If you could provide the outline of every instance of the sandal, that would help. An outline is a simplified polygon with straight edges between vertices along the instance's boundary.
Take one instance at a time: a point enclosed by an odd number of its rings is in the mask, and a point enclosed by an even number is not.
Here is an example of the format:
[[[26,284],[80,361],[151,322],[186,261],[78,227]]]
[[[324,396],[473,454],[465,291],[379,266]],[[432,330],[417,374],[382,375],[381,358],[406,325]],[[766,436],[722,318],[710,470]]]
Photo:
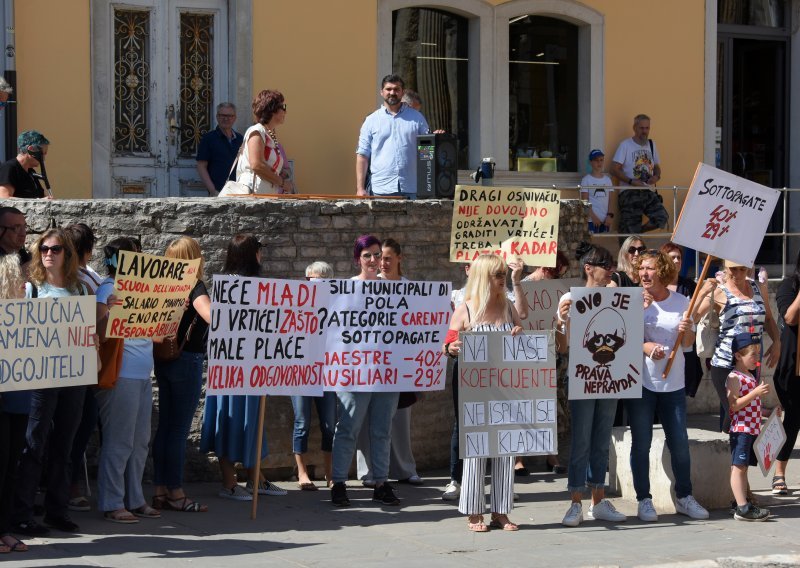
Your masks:
[[[168,494],[160,494],[152,496],[152,507],[155,509],[160,510],[165,508],[167,504],[168,500]]]
[[[166,499],[162,507],[167,510],[183,512],[207,512],[209,508],[205,505],[192,500],[186,496],[174,499]]]
[[[298,488],[305,491],[317,491],[318,487],[312,482],[311,481],[307,482],[299,482],[298,480],[297,484]]]
[[[130,511],[134,516],[145,518],[156,519],[161,517],[161,513],[156,509],[146,504],[139,507]]]
[[[4,534],[0,539],[0,553],[21,552],[25,552],[29,550],[27,544],[12,535],[8,534]],[[8,549],[3,552],[2,547]]]
[[[772,494],[777,495],[788,495],[788,488],[785,482],[785,476],[774,476],[772,479]]]
[[[108,511],[104,513],[104,519],[113,522],[123,524],[134,524],[139,522],[139,519],[126,509],[121,509],[113,511]]]
[[[503,514],[497,514],[493,513],[491,517],[491,521],[489,525],[491,528],[504,530],[505,531],[518,531],[519,527],[508,519],[507,515]]]
[[[489,527],[485,524],[483,519],[483,515],[470,515],[468,518],[468,530],[481,533],[485,532],[489,532]]]

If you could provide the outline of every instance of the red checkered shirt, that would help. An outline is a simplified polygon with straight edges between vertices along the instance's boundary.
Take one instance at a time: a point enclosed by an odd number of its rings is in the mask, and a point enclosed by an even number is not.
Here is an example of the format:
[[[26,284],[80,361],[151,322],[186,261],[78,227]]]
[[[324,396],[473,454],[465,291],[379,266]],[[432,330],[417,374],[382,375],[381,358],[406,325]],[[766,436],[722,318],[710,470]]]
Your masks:
[[[748,405],[737,411],[729,410],[731,420],[730,433],[737,432],[746,433],[757,436],[760,432],[762,416],[761,411],[761,402],[759,397],[755,397]],[[737,379],[739,383],[739,397],[745,396],[759,385],[756,379],[751,375],[734,370],[728,375]]]

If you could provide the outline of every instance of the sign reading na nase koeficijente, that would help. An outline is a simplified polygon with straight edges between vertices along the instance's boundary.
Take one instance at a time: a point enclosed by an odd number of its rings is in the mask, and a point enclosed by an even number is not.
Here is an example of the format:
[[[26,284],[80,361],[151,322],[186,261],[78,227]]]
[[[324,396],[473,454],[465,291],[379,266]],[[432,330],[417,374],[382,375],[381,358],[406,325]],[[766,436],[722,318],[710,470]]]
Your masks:
[[[70,297],[9,300],[0,300],[0,392],[88,385],[97,384],[97,354],[95,345],[96,323],[95,296],[71,296]]]
[[[642,386],[643,354],[643,288],[602,288],[572,288],[570,294],[572,301],[569,314],[569,399],[617,398],[640,398]]]
[[[459,453],[461,458],[478,457],[498,457],[514,455],[540,455],[557,453],[556,417],[557,379],[554,346],[551,333],[521,333],[514,336],[507,332],[463,332],[458,335],[463,343],[459,354],[458,373],[452,378],[459,383]]]

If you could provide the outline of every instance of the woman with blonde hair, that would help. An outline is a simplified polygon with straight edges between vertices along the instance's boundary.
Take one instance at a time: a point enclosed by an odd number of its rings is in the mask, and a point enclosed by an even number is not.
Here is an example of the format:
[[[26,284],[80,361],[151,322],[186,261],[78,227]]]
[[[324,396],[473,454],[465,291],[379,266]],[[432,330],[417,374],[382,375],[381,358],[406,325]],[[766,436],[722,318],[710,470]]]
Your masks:
[[[642,238],[637,235],[631,235],[624,240],[618,253],[617,266],[617,271],[612,273],[609,287],[634,287],[639,285],[639,277],[634,265],[636,258],[647,250]]]
[[[178,345],[183,347],[178,358],[171,361],[155,361],[155,374],[159,389],[158,427],[152,445],[155,493],[152,502],[153,508],[190,512],[206,512],[208,507],[189,499],[182,489],[186,442],[201,393],[208,326],[211,320],[211,301],[202,277],[204,264],[200,247],[195,239],[184,236],[171,242],[165,252],[165,257],[186,260],[200,259],[196,282],[190,294],[176,335]]]
[[[457,358],[462,345],[458,335],[460,331],[503,331],[516,335],[522,331],[520,318],[513,304],[506,296],[505,285],[508,267],[503,259],[495,255],[483,254],[473,261],[469,274],[464,302],[455,309],[443,349],[450,358]],[[464,458],[462,482],[458,512],[468,515],[468,530],[475,532],[488,532],[490,527],[510,531],[518,531],[518,526],[509,520],[508,515],[513,506],[514,457],[492,458],[491,487],[491,521],[488,527],[484,522],[485,500],[484,482],[487,458]]]
[[[86,386],[73,386],[32,391],[30,412],[26,435],[26,445],[19,463],[19,478],[15,500],[15,532],[32,536],[41,536],[49,533],[47,526],[66,532],[77,532],[80,528],[67,516],[71,475],[70,454],[74,438],[81,419]],[[33,247],[29,271],[30,283],[26,285],[26,298],[55,298],[88,294],[78,275],[78,257],[70,237],[63,229],[50,229],[39,237]],[[46,487],[44,527],[34,519],[34,500],[41,476]],[[48,465],[44,468],[45,459]]]

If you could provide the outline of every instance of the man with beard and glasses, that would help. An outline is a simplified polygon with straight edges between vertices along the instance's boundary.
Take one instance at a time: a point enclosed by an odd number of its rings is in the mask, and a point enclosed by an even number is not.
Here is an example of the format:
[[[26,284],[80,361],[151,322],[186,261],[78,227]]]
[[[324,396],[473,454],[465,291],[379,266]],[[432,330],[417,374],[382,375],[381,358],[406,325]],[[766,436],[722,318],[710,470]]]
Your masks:
[[[399,75],[391,74],[382,79],[380,94],[384,102],[380,108],[368,116],[361,127],[357,149],[356,169],[357,195],[362,196],[372,195],[379,196],[401,196],[411,199],[416,199],[416,157],[417,135],[429,133],[429,127],[423,115],[402,101],[404,93],[404,81]],[[369,171],[370,188],[365,187]]]

